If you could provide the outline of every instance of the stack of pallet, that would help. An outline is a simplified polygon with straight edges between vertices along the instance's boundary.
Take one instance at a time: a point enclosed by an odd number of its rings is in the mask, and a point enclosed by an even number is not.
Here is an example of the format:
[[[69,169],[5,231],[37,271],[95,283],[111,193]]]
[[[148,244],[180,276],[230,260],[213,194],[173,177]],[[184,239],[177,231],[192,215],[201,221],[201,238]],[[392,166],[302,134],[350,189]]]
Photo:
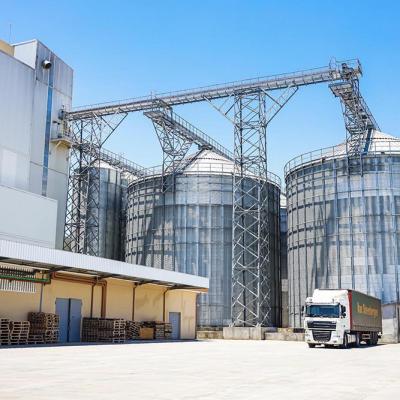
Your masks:
[[[0,345],[9,345],[10,337],[10,320],[5,318],[0,318]]]
[[[99,318],[83,318],[82,327],[82,341],[87,342],[97,342],[99,338]]]
[[[10,335],[9,344],[14,345],[24,345],[28,344],[28,339],[30,327],[30,322],[28,321],[11,321],[10,324]]]
[[[168,340],[172,339],[172,324],[168,323],[165,323],[164,329],[165,335],[165,339],[170,339]]]
[[[126,339],[129,340],[136,340],[140,339],[140,332],[141,324],[140,322],[132,321],[126,321]]]
[[[109,342],[116,343],[124,343],[126,336],[126,321],[122,319],[100,319],[99,324],[99,341]]]
[[[30,321],[29,344],[49,344],[58,343],[59,337],[59,317],[57,314],[53,314],[40,312],[30,312],[28,315],[28,320]]]
[[[165,337],[165,326],[163,322],[155,322],[155,339],[164,339]]]
[[[152,328],[154,331],[154,339],[158,339],[157,340],[166,338],[165,329],[165,323],[160,321],[146,321],[142,323],[142,326],[146,328]]]
[[[126,321],[122,319],[100,318],[84,318],[82,328],[82,340],[88,342],[104,342],[121,343],[125,342],[126,336]]]

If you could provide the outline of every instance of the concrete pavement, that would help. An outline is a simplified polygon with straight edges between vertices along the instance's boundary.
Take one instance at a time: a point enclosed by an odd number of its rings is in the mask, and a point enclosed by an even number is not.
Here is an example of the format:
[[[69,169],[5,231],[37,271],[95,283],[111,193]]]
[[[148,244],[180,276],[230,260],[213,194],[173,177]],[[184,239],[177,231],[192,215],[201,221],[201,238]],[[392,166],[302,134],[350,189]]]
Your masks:
[[[382,345],[375,347],[344,350],[319,348],[309,349],[304,343],[271,341],[241,341],[214,340],[194,342],[138,343],[119,345],[95,345],[0,349],[0,400],[23,399],[66,399],[70,400],[93,399],[146,399],[157,400],[202,399],[213,400],[218,399],[243,400],[262,399],[266,400],[285,399],[386,400],[399,398],[400,388],[400,345]]]

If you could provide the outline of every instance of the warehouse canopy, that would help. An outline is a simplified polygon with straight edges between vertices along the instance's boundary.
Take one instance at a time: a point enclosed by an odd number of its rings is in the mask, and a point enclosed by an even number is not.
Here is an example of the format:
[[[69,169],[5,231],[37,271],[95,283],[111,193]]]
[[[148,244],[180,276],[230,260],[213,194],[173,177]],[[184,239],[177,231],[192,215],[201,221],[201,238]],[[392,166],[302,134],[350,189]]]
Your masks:
[[[196,291],[207,291],[209,287],[209,279],[194,275],[154,268],[97,257],[37,246],[23,243],[4,240],[0,240],[0,261],[12,264],[32,267],[47,270],[51,272],[60,271],[80,273],[92,275],[102,278],[114,278],[128,280],[140,283],[148,283],[165,286],[171,286],[175,288],[195,290]]]

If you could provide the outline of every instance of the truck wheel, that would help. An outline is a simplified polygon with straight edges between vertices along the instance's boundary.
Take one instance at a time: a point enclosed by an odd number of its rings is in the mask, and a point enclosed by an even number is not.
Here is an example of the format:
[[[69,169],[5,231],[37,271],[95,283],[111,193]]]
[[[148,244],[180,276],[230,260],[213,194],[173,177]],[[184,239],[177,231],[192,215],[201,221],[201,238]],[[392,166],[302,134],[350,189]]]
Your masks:
[[[314,344],[308,343],[308,347],[311,348],[315,348],[316,345]]]
[[[370,332],[370,339],[366,340],[367,345],[369,346],[373,346],[375,341],[375,334],[374,332]]]
[[[356,339],[355,344],[354,344],[356,348],[359,348],[360,346],[360,334],[358,333],[356,333]]]
[[[347,349],[348,347],[348,338],[346,333],[345,332],[343,340],[343,344],[341,346],[342,349]]]
[[[378,335],[375,331],[372,335],[373,335],[371,341],[372,346],[376,346],[378,343]]]

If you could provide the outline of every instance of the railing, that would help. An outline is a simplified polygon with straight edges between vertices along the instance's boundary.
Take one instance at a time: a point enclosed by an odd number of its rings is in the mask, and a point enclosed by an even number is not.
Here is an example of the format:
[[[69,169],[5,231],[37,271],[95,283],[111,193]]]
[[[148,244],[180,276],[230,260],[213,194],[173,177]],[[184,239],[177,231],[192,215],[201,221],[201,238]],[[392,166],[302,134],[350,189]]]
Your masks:
[[[287,162],[284,168],[284,175],[285,177],[294,169],[300,166],[309,164],[316,161],[323,161],[336,158],[341,158],[346,157],[346,144],[344,143],[338,145],[324,148],[299,155]],[[372,138],[367,150],[361,156],[367,156],[370,154],[378,153],[385,154],[400,154],[400,139],[395,138],[391,139],[386,139]]]
[[[214,162],[204,162],[204,158],[200,162],[196,163],[195,159],[193,164],[187,165],[183,172],[186,175],[197,175],[195,174],[204,175],[220,175],[233,176],[234,173],[233,164],[228,162],[224,163]],[[142,176],[136,178],[134,181],[145,178],[153,178],[162,175],[162,166],[156,166],[147,168],[142,171]],[[277,175],[273,173],[268,171],[267,176],[269,182],[277,186],[281,189],[281,179]],[[255,176],[249,175],[249,179],[250,178]]]
[[[151,105],[159,100],[164,101],[172,105],[190,103],[190,102],[206,100],[208,98],[221,98],[226,97],[239,90],[244,90],[258,88],[263,88],[267,90],[271,90],[278,89],[290,86],[299,86],[322,82],[338,80],[342,78],[342,64],[346,64],[354,69],[356,74],[361,74],[361,67],[359,61],[353,59],[340,62],[332,62],[329,66],[293,72],[236,81],[220,84],[176,91],[162,93],[116,101],[112,102],[100,103],[72,108],[72,112],[66,113],[72,116],[75,114],[85,116],[93,111],[101,113],[112,113],[117,112],[120,108],[127,112],[148,109]]]
[[[186,120],[175,113],[172,113],[172,118],[174,120],[188,131],[199,137],[205,144],[209,144],[221,154],[233,161],[234,155],[226,148],[196,127]]]

